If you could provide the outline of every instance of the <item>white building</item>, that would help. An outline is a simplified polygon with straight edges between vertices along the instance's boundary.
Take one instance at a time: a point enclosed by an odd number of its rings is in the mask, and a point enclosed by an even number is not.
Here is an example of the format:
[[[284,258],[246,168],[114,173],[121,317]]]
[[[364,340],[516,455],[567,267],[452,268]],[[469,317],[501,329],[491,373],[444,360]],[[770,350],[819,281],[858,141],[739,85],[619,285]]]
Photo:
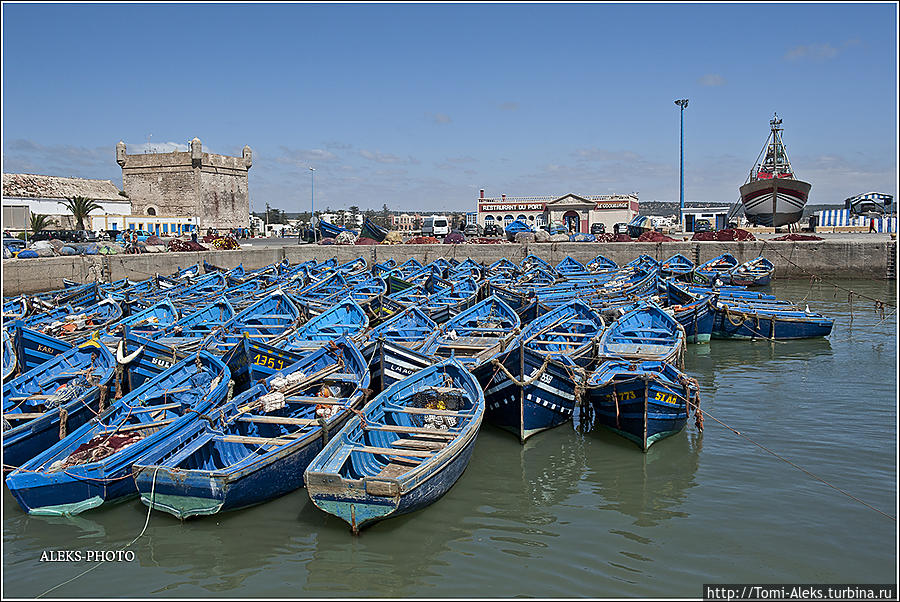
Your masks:
[[[705,208],[693,207],[684,207],[682,214],[682,220],[681,227],[683,232],[693,232],[696,221],[703,219],[708,220],[713,230],[718,230],[727,228],[730,207],[709,207]]]
[[[477,223],[482,226],[496,224],[503,228],[516,220],[521,220],[534,227],[540,227],[552,223],[564,225],[569,231],[589,233],[591,225],[602,222],[610,233],[616,223],[627,223],[638,214],[638,197],[632,194],[624,195],[588,195],[584,196],[569,194],[559,197],[508,197],[504,194],[500,199],[484,197],[484,190],[481,189],[477,207]]]

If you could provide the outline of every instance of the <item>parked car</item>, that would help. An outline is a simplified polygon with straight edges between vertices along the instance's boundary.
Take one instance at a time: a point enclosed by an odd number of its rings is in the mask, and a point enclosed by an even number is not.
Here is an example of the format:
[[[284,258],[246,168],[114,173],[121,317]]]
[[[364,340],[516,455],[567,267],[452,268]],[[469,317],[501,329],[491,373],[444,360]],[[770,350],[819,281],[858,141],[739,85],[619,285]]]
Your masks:
[[[496,224],[485,224],[483,231],[483,235],[487,237],[496,236],[502,236],[503,233],[500,227]]]
[[[96,232],[89,230],[78,230],[74,231],[75,242],[96,242],[100,240],[100,239]]]
[[[628,224],[624,222],[614,224],[614,234],[627,234]]]
[[[23,250],[26,246],[26,242],[21,239],[9,237],[3,237],[3,245],[7,247],[11,252],[17,252]]]
[[[605,223],[593,223],[590,228],[590,233],[595,235],[598,234],[605,234]]]
[[[694,227],[694,232],[703,232],[712,231],[712,227],[710,221],[706,219],[700,219],[695,222]]]
[[[483,232],[480,226],[476,224],[469,224],[465,226],[464,232],[465,236],[469,237],[473,237],[478,236]]]
[[[152,234],[149,232],[142,230],[128,230],[126,231],[132,233],[137,233],[137,240],[140,242],[145,242]],[[116,238],[116,242],[124,242],[123,234],[125,231],[120,231]]]

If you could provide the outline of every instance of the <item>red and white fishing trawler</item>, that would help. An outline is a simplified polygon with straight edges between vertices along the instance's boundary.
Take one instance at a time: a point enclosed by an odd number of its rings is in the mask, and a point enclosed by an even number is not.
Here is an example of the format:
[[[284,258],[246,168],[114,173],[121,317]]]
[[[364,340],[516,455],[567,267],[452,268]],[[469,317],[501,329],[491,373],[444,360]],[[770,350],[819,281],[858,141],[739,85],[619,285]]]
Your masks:
[[[781,138],[781,121],[776,114],[770,122],[770,134],[751,171],[747,181],[740,189],[741,199],[747,219],[755,225],[775,227],[791,224],[800,220],[811,188],[811,183],[796,179]],[[763,161],[758,160],[765,154]]]

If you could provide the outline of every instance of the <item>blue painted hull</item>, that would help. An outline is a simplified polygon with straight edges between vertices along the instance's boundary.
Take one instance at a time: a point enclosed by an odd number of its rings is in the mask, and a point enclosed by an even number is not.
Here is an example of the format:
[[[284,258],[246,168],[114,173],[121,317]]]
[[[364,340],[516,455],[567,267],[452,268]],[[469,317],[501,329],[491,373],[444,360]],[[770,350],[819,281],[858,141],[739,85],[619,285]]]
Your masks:
[[[684,430],[688,417],[688,399],[693,396],[691,389],[670,377],[678,372],[657,362],[645,362],[638,365],[615,361],[604,365],[588,380],[588,395],[593,411],[594,424],[607,428],[634,442],[646,452],[655,442]],[[598,373],[606,370],[601,386],[596,386]]]
[[[802,316],[803,312],[791,312],[794,317],[780,316],[763,310],[756,313],[731,310],[728,315],[720,308],[715,311],[712,333],[712,339],[763,339],[786,340],[825,337],[831,333],[834,321],[823,316]]]

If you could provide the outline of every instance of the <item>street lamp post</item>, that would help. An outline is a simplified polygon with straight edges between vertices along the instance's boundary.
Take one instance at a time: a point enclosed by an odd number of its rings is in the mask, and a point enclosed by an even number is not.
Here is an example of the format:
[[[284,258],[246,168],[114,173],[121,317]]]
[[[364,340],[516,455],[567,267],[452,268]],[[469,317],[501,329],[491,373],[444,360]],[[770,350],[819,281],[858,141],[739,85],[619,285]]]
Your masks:
[[[317,241],[317,230],[315,226],[314,219],[314,180],[315,168],[309,167],[311,174],[311,209],[310,226],[313,232],[314,239],[314,243],[318,242]]]
[[[684,110],[688,105],[689,99],[681,99],[673,101],[680,107],[680,192],[680,203],[679,220],[684,233],[684,219],[683,215],[684,205],[684,163],[683,154],[684,138],[683,115]]]

